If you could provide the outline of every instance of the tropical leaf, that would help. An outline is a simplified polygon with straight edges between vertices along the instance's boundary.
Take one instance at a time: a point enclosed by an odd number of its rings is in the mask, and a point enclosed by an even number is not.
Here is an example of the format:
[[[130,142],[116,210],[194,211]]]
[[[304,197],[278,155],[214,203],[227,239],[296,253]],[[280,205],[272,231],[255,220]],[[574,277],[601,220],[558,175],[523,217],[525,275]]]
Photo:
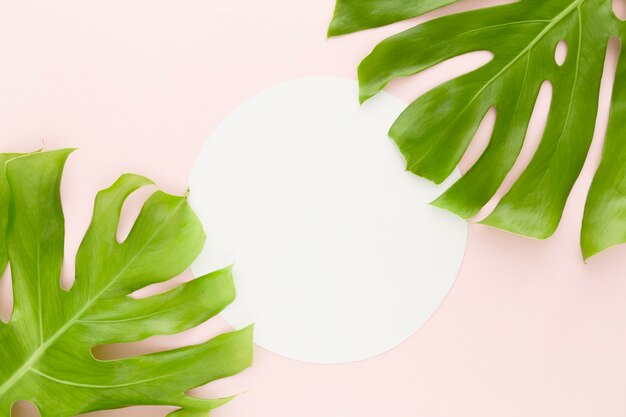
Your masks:
[[[235,298],[230,269],[224,269],[193,280],[165,293],[140,299],[133,298],[128,295],[145,286],[167,280],[183,272],[201,251],[205,237],[201,224],[184,198],[155,191],[147,201],[127,238],[119,244],[116,235],[122,205],[131,192],[151,183],[148,179],[135,175],[123,175],[109,188],[98,193],[94,206],[93,217],[76,256],[76,280],[70,291],[60,288],[60,276],[64,252],[64,222],[59,189],[64,164],[70,149],[17,156],[1,155],[0,200],[1,227],[6,227],[6,242],[0,238],[0,248],[7,247],[13,282],[14,308],[8,324],[0,322],[0,416],[8,417],[13,403],[18,400],[31,400],[37,407],[42,417],[71,416],[92,411],[138,405],[166,405],[182,407],[174,415],[208,416],[210,410],[224,403],[227,399],[206,400],[188,396],[187,391],[208,382],[236,374],[250,365],[252,356],[251,328],[220,335],[205,343],[168,351],[116,360],[96,360],[91,349],[98,345],[141,340],[151,336],[177,333],[193,327],[215,315]],[[0,262],[7,260],[3,250],[0,254]]]
[[[375,95],[394,79],[413,75],[453,57],[475,51],[490,51],[494,58],[480,68],[434,88],[414,101],[391,127],[390,134],[407,161],[407,170],[437,183],[446,179],[459,163],[487,111],[495,107],[496,119],[494,130],[487,148],[468,172],[432,204],[470,220],[494,195],[518,158],[541,85],[548,80],[552,85],[552,100],[547,123],[540,145],[526,169],[483,223],[526,236],[543,239],[552,235],[559,224],[566,201],[585,161],[595,128],[600,85],[608,42],[612,36],[626,41],[626,24],[614,15],[611,0],[521,0],[514,3],[444,16],[416,26],[381,42],[359,66],[360,96],[362,102]],[[619,60],[609,125],[602,162],[596,174],[586,203],[581,239],[582,253],[586,258],[614,245],[626,242],[626,133],[622,126],[626,111],[626,53],[623,49]],[[457,0],[338,0],[329,35],[338,35],[380,26],[420,15]],[[568,48],[566,60],[560,66],[555,60],[555,49],[562,40]]]

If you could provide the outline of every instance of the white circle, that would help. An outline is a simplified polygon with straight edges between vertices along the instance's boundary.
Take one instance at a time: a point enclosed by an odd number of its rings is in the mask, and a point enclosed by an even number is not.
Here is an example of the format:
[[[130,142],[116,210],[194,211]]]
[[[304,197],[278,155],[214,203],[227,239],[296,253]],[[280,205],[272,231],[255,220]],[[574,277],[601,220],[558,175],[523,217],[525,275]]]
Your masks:
[[[464,254],[467,230],[466,222],[426,204],[443,190],[405,171],[402,157],[385,133],[406,104],[385,92],[359,107],[356,81],[326,77],[296,79],[273,87],[247,100],[224,120],[202,150],[192,171],[190,201],[205,227],[207,238],[205,249],[193,266],[196,276],[233,263],[238,298],[222,315],[236,328],[254,322],[256,343],[273,352],[294,359],[318,363],[341,363],[369,358],[395,347],[420,328],[438,307],[453,283]]]

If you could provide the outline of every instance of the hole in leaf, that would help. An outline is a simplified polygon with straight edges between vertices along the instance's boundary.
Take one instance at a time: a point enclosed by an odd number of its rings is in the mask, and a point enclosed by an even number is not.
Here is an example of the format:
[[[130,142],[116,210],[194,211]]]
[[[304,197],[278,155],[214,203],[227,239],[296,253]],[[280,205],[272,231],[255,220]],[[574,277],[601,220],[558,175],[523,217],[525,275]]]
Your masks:
[[[232,331],[232,327],[225,322],[221,317],[217,316],[193,328],[177,334],[152,336],[146,339],[134,342],[121,343],[98,345],[92,348],[91,353],[98,360],[106,361],[122,359],[180,348],[205,342],[217,336],[227,332]]]
[[[477,161],[486,149],[488,145],[493,132],[496,118],[496,110],[493,106],[486,114],[479,126],[459,165],[460,170],[464,173],[468,171]]]
[[[181,274],[173,278],[163,282],[152,284],[148,286],[135,291],[129,295],[133,298],[138,299],[146,298],[155,295],[161,294],[171,290],[186,282],[190,281],[194,278],[192,273],[190,269],[188,269]]]
[[[9,321],[11,316],[14,302],[13,299],[12,284],[10,268],[7,266],[6,270],[2,274],[0,280],[0,320],[6,323]]]
[[[538,95],[521,151],[514,165],[505,178],[502,184],[494,196],[476,216],[471,221],[480,221],[493,211],[500,199],[506,194],[528,165],[539,145],[547,124],[552,98],[552,84],[548,81],[544,81]]]
[[[406,22],[397,23],[396,25],[401,26],[412,27],[416,24],[435,19],[439,17],[486,8],[504,5],[514,3],[519,0],[462,0],[434,10],[420,17],[411,19]]]
[[[91,203],[83,197],[86,195],[93,196],[93,192],[89,187],[89,181],[85,181],[85,176],[78,175],[80,168],[77,164],[75,159],[70,157],[65,166],[65,174],[62,179],[61,186],[61,203],[63,214],[66,220],[64,225],[65,229],[64,247],[63,250],[64,254],[60,279],[60,287],[68,291],[73,285],[75,280],[75,266],[74,259],[82,236],[88,225],[92,208]]]
[[[130,194],[123,204],[121,212],[120,220],[116,234],[117,243],[123,243],[128,236],[134,224],[138,217],[145,202],[155,191],[156,187],[152,186],[146,186]]]
[[[401,78],[391,81],[386,90],[405,100],[412,101],[432,89],[446,82],[482,67],[491,61],[495,55],[489,51],[482,50],[472,52],[457,56],[442,62],[419,73],[405,78]]]
[[[593,176],[599,165],[601,160],[604,143],[608,127],[611,104],[617,69],[619,54],[620,56],[620,42],[618,38],[612,37],[608,44],[602,76],[600,90],[596,120],[596,124],[593,139],[578,182],[584,182],[585,193],[590,186]],[[590,175],[583,175],[588,172]]]
[[[626,0],[613,0],[612,5],[613,3],[613,9],[614,13],[619,19],[623,21],[626,20]]]
[[[39,417],[40,415],[38,410],[36,406],[32,402],[28,401],[18,401],[13,404],[11,411],[11,417]]]
[[[198,398],[207,399],[226,398],[238,395],[250,389],[251,374],[253,373],[253,369],[247,369],[241,373],[233,376],[213,381],[209,383],[186,392],[187,395]]]
[[[562,40],[557,43],[557,45],[555,51],[555,60],[558,66],[562,66],[564,63],[567,57],[568,51],[568,47],[567,43],[563,40]]]

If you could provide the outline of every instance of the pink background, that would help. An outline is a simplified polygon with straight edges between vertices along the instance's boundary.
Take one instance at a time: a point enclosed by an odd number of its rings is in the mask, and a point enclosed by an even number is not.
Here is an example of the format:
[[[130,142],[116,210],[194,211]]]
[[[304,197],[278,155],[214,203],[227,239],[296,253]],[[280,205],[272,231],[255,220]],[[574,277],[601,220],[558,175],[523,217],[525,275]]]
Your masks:
[[[192,0],[116,0],[101,2],[78,0],[41,1],[23,0],[0,4],[0,137],[2,151],[30,151],[38,148],[79,147],[68,163],[63,189],[68,232],[65,282],[71,275],[71,260],[88,222],[95,191],[109,185],[120,173],[131,171],[152,177],[165,191],[183,193],[195,156],[218,123],[246,98],[273,84],[303,76],[330,75],[354,78],[357,64],[377,41],[408,24],[326,41],[324,33],[332,12],[333,0],[232,0],[224,2]],[[617,45],[612,45],[606,72],[598,129],[590,156],[568,204],[559,232],[548,242],[533,241],[478,225],[471,225],[466,256],[455,287],[432,319],[408,341],[390,352],[367,361],[337,366],[319,366],[288,360],[258,348],[254,368],[242,376],[198,390],[203,395],[222,395],[248,391],[213,414],[217,417],[372,417],[377,416],[472,417],[625,416],[626,408],[626,247],[612,249],[583,264],[579,251],[578,239],[585,195],[601,151]],[[475,66],[484,57],[473,55],[393,85],[389,90],[407,101],[435,85]],[[226,327],[219,319],[179,336],[155,338],[141,343],[105,350],[101,355],[125,355],[202,341]],[[534,119],[525,155],[531,155],[543,123],[540,110]],[[466,0],[446,9],[452,11],[499,3],[495,1]],[[487,119],[468,160],[480,151],[490,127]],[[138,415],[159,416],[169,410],[141,406]],[[129,416],[127,410],[97,413],[101,416]],[[539,107],[545,109],[550,98],[547,94]],[[27,407],[20,407],[22,415],[32,415]],[[6,300],[8,279],[1,285]]]

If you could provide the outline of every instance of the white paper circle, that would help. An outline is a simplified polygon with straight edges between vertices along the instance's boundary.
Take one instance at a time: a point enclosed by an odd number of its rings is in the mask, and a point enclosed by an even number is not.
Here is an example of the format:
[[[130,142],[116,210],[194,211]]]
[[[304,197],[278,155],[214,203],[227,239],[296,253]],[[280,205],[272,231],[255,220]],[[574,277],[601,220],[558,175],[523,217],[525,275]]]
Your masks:
[[[443,190],[405,171],[405,163],[386,132],[406,104],[384,92],[362,106],[357,103],[358,89],[356,81],[326,77],[296,79],[273,87],[249,99],[226,118],[206,144],[198,158],[190,180],[190,202],[202,221],[208,237],[205,249],[193,267],[196,276],[233,263],[239,299],[222,314],[236,328],[255,322],[255,342],[272,352],[303,361],[319,363],[343,363],[372,357],[397,346],[422,326],[440,304],[453,283],[464,254],[467,223],[427,204]]]

